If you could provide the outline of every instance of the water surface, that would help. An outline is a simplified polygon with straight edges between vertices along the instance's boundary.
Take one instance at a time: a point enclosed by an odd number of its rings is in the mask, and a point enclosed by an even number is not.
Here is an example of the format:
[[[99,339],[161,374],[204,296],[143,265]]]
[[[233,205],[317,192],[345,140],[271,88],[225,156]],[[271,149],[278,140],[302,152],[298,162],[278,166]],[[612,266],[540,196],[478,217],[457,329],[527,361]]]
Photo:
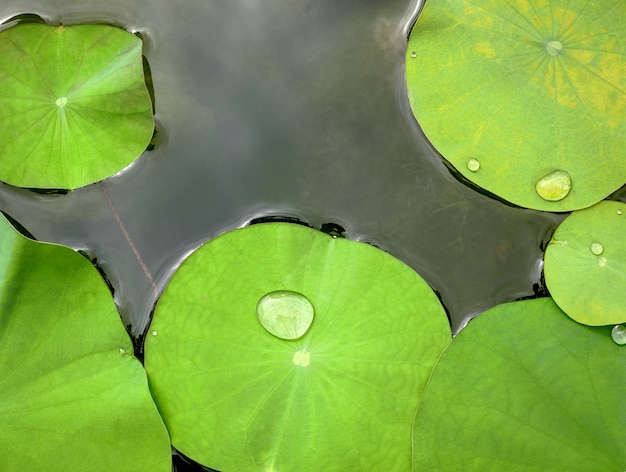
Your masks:
[[[104,181],[64,195],[41,195],[0,185],[0,208],[15,218],[38,239],[57,242],[87,251],[101,266],[112,283],[125,322],[136,335],[144,331],[157,296],[182,258],[200,243],[266,214],[298,217],[316,227],[331,221],[344,227],[349,238],[371,242],[409,264],[438,291],[450,315],[454,332],[479,312],[498,303],[532,295],[541,275],[541,246],[561,217],[510,207],[457,182],[422,135],[409,110],[404,90],[403,67],[408,19],[417,8],[407,0],[304,0],[300,1],[116,0],[6,0],[0,7],[0,17],[5,19],[21,13],[37,13],[53,24],[100,22],[117,24],[142,33],[155,87],[159,145],[123,172]]]

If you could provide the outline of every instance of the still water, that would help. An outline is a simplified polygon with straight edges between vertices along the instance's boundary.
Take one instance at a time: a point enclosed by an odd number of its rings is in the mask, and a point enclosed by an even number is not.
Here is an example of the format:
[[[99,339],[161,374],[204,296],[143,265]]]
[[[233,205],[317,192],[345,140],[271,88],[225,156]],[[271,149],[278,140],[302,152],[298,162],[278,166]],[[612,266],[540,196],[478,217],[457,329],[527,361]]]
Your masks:
[[[424,138],[410,112],[402,78],[407,32],[419,4],[408,0],[264,0],[106,0],[4,0],[0,6],[1,21],[22,13],[36,13],[52,24],[105,22],[119,25],[143,35],[156,93],[157,146],[128,168],[105,181],[62,195],[44,195],[0,185],[0,208],[21,223],[37,239],[56,242],[86,251],[102,268],[112,284],[123,319],[137,336],[146,328],[156,298],[181,260],[201,243],[259,217],[276,214],[300,219],[316,227],[331,222],[344,227],[348,238],[374,243],[414,268],[440,294],[456,332],[474,315],[499,303],[530,295],[541,276],[542,246],[563,216],[514,208],[475,191],[456,180]]]

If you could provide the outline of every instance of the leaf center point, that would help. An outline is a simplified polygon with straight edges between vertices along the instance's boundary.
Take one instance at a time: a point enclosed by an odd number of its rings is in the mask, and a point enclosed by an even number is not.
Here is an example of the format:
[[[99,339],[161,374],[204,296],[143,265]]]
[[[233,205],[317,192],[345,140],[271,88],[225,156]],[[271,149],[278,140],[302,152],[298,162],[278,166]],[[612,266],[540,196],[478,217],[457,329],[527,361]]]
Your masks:
[[[67,97],[59,97],[55,102],[56,106],[63,109],[67,102]]]
[[[548,54],[552,56],[556,56],[562,51],[563,47],[562,43],[560,41],[556,40],[551,40],[553,41],[549,41],[546,45],[546,50]]]

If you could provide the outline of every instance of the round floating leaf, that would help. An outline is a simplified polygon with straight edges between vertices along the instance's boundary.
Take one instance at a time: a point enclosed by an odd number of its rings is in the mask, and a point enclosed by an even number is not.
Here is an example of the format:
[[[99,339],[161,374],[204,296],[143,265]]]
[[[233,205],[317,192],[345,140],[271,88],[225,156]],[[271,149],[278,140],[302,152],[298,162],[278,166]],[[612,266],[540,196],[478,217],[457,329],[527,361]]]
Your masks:
[[[613,472],[626,470],[626,410],[625,406],[626,378],[625,349],[612,341],[609,327],[589,327],[575,323],[564,314],[550,298],[503,304],[491,309],[474,319],[453,341],[441,357],[424,392],[414,424],[414,471],[447,472],[451,471],[576,472]]]
[[[520,206],[551,211],[563,211],[587,207],[603,199],[626,182],[626,161],[623,150],[626,142],[626,43],[623,39],[623,29],[626,22],[626,3],[612,0],[559,0],[541,1],[515,0],[427,1],[410,36],[406,59],[406,76],[409,99],[413,112],[425,133],[435,147],[463,176],[492,193]]]
[[[544,266],[545,280],[551,295],[560,308],[576,321],[590,325],[606,325],[626,322],[625,296],[626,292],[626,203],[611,201],[603,201],[589,208],[573,212],[559,225],[546,249]]]
[[[48,188],[75,188],[95,182],[118,172],[138,157],[146,148],[152,136],[154,125],[151,100],[144,81],[142,57],[142,42],[138,37],[119,28],[105,25],[51,26],[40,24],[22,24],[0,32],[0,130],[0,179],[17,186]]]
[[[411,457],[411,424],[418,399],[437,357],[450,340],[448,320],[433,290],[410,268],[386,253],[363,243],[338,239],[309,228],[285,223],[264,223],[227,233],[198,248],[178,269],[158,303],[145,347],[145,364],[152,392],[176,447],[192,459],[218,470],[251,471],[340,471],[409,470]],[[266,327],[258,308],[270,297],[288,293],[290,299],[282,301],[269,326],[278,330],[276,337]],[[285,326],[296,327],[293,341],[286,338],[278,320],[283,315]],[[310,319],[309,303],[313,310],[312,324],[300,335],[300,321]],[[288,315],[287,304],[296,311]]]
[[[70,471],[87,470],[95,472],[128,471],[171,471],[170,443],[165,427],[151,398],[145,373],[139,361],[132,356],[132,344],[123,327],[107,286],[93,266],[84,258],[69,248],[31,241],[18,234],[4,218],[0,219],[0,471]]]

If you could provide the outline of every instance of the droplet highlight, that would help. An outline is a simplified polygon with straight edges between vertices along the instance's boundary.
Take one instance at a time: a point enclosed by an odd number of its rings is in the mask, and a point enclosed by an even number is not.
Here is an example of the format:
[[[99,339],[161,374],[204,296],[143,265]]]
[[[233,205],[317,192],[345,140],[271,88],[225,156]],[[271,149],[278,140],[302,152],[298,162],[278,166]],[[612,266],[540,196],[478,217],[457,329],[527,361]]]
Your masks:
[[[615,212],[619,215],[622,215],[623,213],[624,212],[620,209],[619,209]]]
[[[156,336],[158,335],[158,331],[156,330],[154,330],[151,332],[152,336]]]
[[[606,257],[602,256],[598,258],[598,265],[601,267],[605,267],[607,263],[607,261]]]
[[[563,170],[556,170],[544,176],[537,182],[535,187],[538,195],[543,199],[547,201],[559,201],[565,198],[570,192],[572,184],[570,174]]]
[[[626,345],[626,326],[622,325],[615,325],[611,331],[611,335],[614,342],[619,345]]]
[[[552,40],[554,41],[549,41],[546,45],[546,50],[550,56],[556,56],[560,53],[563,48],[563,46],[561,42],[557,40]]]
[[[124,348],[119,348],[119,353],[121,356],[125,356],[127,352]]]
[[[67,98],[65,97],[59,97],[55,102],[56,106],[60,108],[63,108],[67,103]]]
[[[268,293],[261,298],[257,304],[256,310],[258,319],[262,326],[270,333],[279,338],[289,340],[297,339],[303,336],[312,324],[314,316],[314,310],[313,306],[307,297],[297,292],[283,290]]]
[[[476,172],[480,169],[481,165],[479,161],[479,160],[472,158],[467,161],[467,168],[472,172]]]
[[[417,54],[414,50],[412,53],[411,51],[411,56],[412,58],[416,58],[417,56]]]
[[[590,249],[592,253],[596,255],[600,255],[604,252],[604,248],[602,244],[598,242],[592,242],[590,246]]]

